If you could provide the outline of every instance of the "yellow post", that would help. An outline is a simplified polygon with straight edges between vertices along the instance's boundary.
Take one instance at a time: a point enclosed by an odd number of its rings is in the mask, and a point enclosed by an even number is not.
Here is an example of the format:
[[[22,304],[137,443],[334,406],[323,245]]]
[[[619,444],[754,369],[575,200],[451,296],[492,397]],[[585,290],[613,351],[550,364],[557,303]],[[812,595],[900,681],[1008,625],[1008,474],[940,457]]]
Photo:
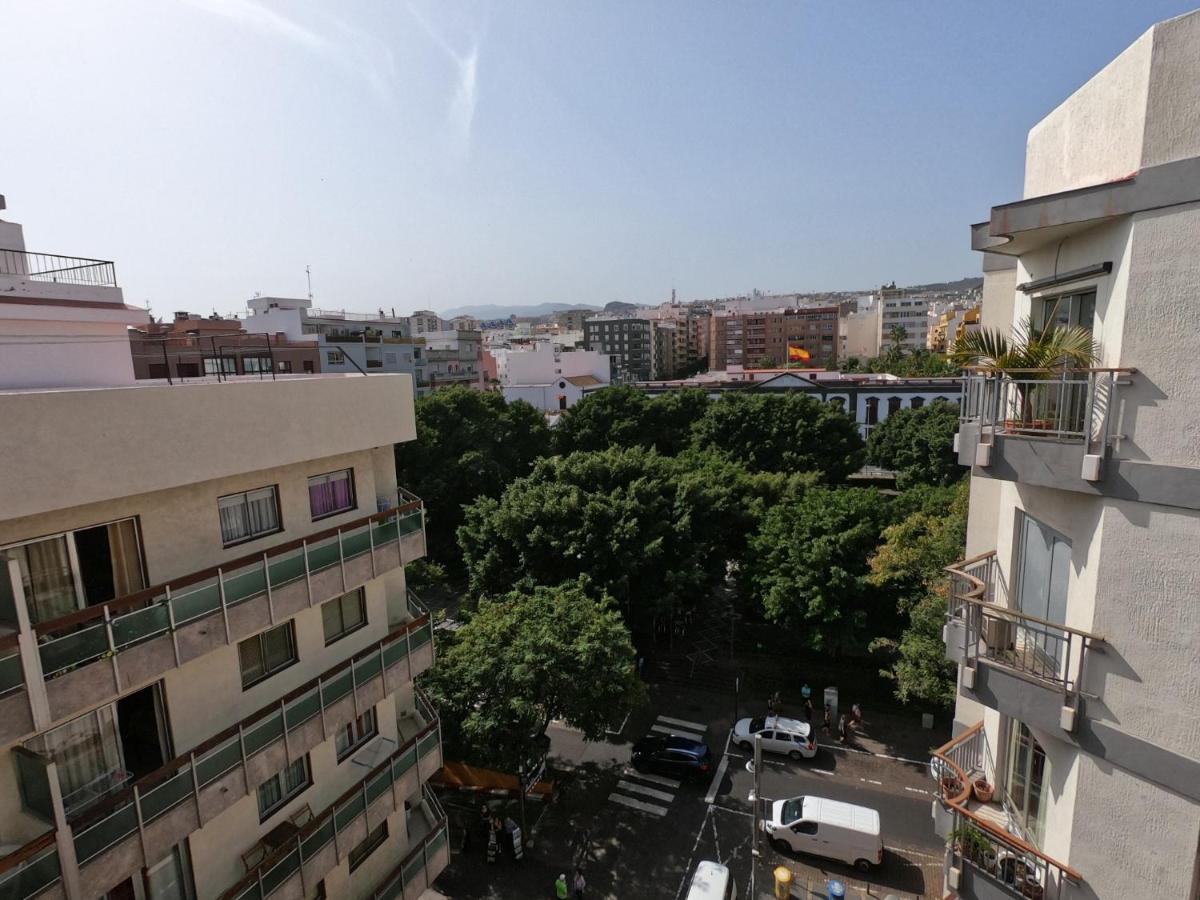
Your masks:
[[[775,885],[775,897],[779,900],[789,900],[791,897],[791,886],[793,878],[793,874],[791,870],[783,866],[775,867],[774,873]]]

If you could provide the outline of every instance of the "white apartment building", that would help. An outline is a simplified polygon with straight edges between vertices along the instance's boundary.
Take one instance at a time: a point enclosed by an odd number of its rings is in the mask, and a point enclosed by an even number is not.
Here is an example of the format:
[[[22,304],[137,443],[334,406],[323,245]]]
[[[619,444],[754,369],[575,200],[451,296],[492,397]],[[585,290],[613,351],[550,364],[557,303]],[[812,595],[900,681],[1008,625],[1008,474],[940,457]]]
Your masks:
[[[880,352],[880,304],[872,302],[866,306],[840,314],[839,329],[839,360],[846,360],[852,357],[866,359],[877,357]]]
[[[429,390],[458,385],[484,390],[483,336],[481,331],[467,331],[445,330],[427,332],[422,336],[425,343],[425,371]]]
[[[125,327],[145,320],[145,312],[125,304],[111,263],[27,252],[19,225],[0,223],[0,565],[0,896],[7,898],[162,900],[417,897],[448,862],[446,818],[425,782],[442,765],[439,723],[412,680],[434,663],[430,618],[407,590],[404,565],[424,555],[424,506],[396,482],[393,444],[414,438],[412,379],[395,375],[307,375],[135,382]]]
[[[1034,127],[1028,135],[1023,199],[993,207],[989,220],[973,228],[972,247],[984,252],[983,327],[1011,329],[1027,317],[1090,328],[1100,348],[1094,368],[1066,372],[971,373],[958,442],[960,461],[972,466],[967,558],[954,566],[945,637],[947,655],[959,664],[954,739],[936,754],[942,773],[934,819],[948,841],[946,860],[948,895],[959,898],[1034,897],[1102,900],[1200,897],[1200,606],[1200,444],[1196,414],[1200,399],[1196,346],[1200,321],[1200,16],[1197,12],[1155,25]],[[976,777],[986,781],[982,795],[969,786]]]
[[[544,411],[555,412],[570,408],[587,392],[610,384],[613,364],[612,356],[595,351],[579,350],[563,350],[559,345],[546,341],[538,341],[526,350],[507,349],[490,351],[496,358],[501,390],[507,402],[523,400]]]
[[[885,349],[894,345],[892,334],[896,326],[903,327],[905,334],[899,345],[903,351],[926,348],[929,308],[933,301],[931,297],[910,295],[903,290],[890,286],[881,288],[875,298],[881,312],[878,318],[878,347]]]

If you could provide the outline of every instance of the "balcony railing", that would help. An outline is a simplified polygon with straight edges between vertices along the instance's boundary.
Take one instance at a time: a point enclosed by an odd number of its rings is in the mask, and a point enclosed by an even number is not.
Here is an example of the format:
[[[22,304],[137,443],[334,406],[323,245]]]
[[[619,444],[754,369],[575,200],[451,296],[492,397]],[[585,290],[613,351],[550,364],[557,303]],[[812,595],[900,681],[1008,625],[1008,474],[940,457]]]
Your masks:
[[[117,287],[114,264],[110,261],[90,259],[6,249],[0,249],[0,275],[18,276],[41,282],[110,287]]]
[[[0,860],[0,896],[8,900],[23,900],[36,896],[59,881],[61,877],[61,867],[55,837],[55,831],[51,830]]]
[[[962,623],[962,661],[970,666],[975,659],[984,659],[1062,691],[1070,698],[1075,695],[1084,679],[1089,655],[1105,642],[1102,636],[1048,620],[1014,609],[1010,609],[993,602],[993,588],[996,569],[995,551],[946,567],[950,580],[948,618]]]
[[[0,636],[0,697],[4,697],[11,692],[21,689],[24,685],[24,676],[21,662],[18,638],[15,634]],[[0,564],[0,574],[4,568]]]
[[[303,880],[316,882],[337,864],[340,855],[334,837],[349,828],[371,808],[380,814],[403,808],[404,801],[412,792],[403,793],[405,775],[415,769],[420,784],[441,765],[439,722],[425,702],[422,709],[430,720],[417,734],[407,740],[362,780],[301,829],[291,841],[275,850],[236,884],[222,895],[222,900],[266,900],[298,874]],[[379,810],[379,803],[387,804],[387,794],[392,794],[390,809]],[[428,803],[433,795],[426,790],[424,794]],[[426,771],[422,774],[422,763],[428,762]],[[403,792],[398,797],[395,788]],[[333,853],[323,852],[330,847]]]
[[[1057,900],[1064,896],[1066,883],[1081,884],[1084,878],[1077,870],[1048,856],[1022,838],[978,811],[979,804],[972,810],[973,782],[981,777],[994,787],[996,783],[988,754],[983,722],[979,722],[933,753],[939,777],[936,791],[938,800],[951,814],[953,826],[948,835],[947,854],[952,863],[970,866],[971,877],[979,876],[1003,888],[1009,896]]]
[[[1050,438],[1085,443],[1091,452],[1099,452],[1117,436],[1111,433],[1118,406],[1119,387],[1129,383],[1124,377],[1136,373],[1135,369],[1017,369],[999,373],[970,367],[964,379],[961,420],[1001,433]]]
[[[425,787],[424,792],[425,801],[434,820],[431,828],[410,851],[403,861],[384,879],[382,883],[371,895],[371,900],[417,900],[449,862],[448,835],[448,821],[445,813],[433,792]]]
[[[49,681],[92,661],[113,656],[162,635],[171,635],[199,620],[219,614],[227,621],[235,607],[255,598],[267,598],[289,586],[303,583],[311,590],[313,580],[326,570],[340,569],[344,574],[347,564],[361,558],[365,563],[366,580],[373,577],[376,552],[423,528],[423,505],[416,499],[398,507],[361,518],[273,548],[262,553],[241,558],[45,622],[35,624],[43,675]],[[331,596],[352,587],[342,578],[332,585]],[[313,605],[314,597],[304,596],[302,606]]]

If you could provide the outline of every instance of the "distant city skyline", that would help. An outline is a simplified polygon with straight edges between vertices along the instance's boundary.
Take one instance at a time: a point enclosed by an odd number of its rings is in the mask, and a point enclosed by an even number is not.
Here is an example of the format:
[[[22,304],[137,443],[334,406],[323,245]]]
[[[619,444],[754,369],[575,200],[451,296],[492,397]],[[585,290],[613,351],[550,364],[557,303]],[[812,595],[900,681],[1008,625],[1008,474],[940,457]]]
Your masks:
[[[315,305],[350,310],[444,311],[468,305],[655,303],[748,293],[858,290],[894,280],[901,285],[954,280],[979,273],[966,228],[1000,199],[1021,197],[1024,159],[1012,142],[1156,21],[1189,11],[1197,1],[1019,3],[999,8],[949,2],[839,6],[777,2],[744,9],[683,4],[372,3],[272,3],[267,0],[123,0],[119,5],[50,0],[6,5],[0,84],[6,85],[2,218],[25,224],[29,250],[114,260],[127,300],[168,318],[173,310],[237,313],[254,294],[304,297],[310,265]]]

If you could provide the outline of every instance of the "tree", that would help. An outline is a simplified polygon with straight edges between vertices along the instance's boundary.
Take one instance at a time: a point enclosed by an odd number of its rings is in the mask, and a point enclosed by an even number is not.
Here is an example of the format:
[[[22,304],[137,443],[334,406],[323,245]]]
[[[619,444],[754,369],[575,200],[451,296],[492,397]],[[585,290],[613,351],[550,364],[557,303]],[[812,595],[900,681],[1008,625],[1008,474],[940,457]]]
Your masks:
[[[868,560],[889,517],[885,498],[874,489],[815,487],[768,510],[759,529],[749,540],[743,572],[744,584],[770,620],[792,626],[803,645],[816,651],[857,645],[865,639],[868,618],[874,615],[873,630],[878,631],[880,610],[867,580]]]
[[[708,396],[699,389],[678,390],[652,397],[643,390],[630,386],[617,386],[602,389],[586,396],[566,413],[555,432],[556,445],[560,453],[603,450],[612,447],[635,447],[654,448],[664,455],[675,455],[690,444],[692,427],[704,414],[709,404]]]
[[[960,375],[960,367],[943,354],[935,353],[922,348],[916,348],[907,353],[901,349],[892,347],[882,356],[870,358],[848,357],[840,367],[842,372],[887,373],[902,377],[953,377]]]
[[[480,496],[497,496],[508,481],[529,471],[534,460],[550,451],[550,435],[541,412],[522,400],[508,405],[501,395],[456,386],[434,392],[416,402],[416,440],[395,445],[398,483],[422,497],[426,506],[429,557],[455,568],[459,567],[454,535],[462,520],[462,508]]]
[[[635,653],[628,631],[608,596],[592,597],[577,582],[552,586],[524,586],[494,600],[483,602],[457,632],[438,632],[438,665],[422,678],[442,717],[444,739],[449,753],[515,773],[534,747],[538,746],[551,720],[560,719],[581,731],[587,740],[596,740],[644,699],[644,689],[635,672]]]
[[[863,443],[854,420],[838,405],[821,402],[803,393],[793,392],[775,394],[739,392],[725,395],[709,405],[706,415],[693,427],[696,447],[715,450],[755,471],[810,471],[819,473],[822,479],[831,482],[839,481],[860,468],[863,460]]]
[[[708,396],[703,390],[692,388],[668,391],[653,398],[648,405],[646,428],[650,441],[640,445],[654,448],[661,454],[674,456],[691,445],[693,427],[706,413],[711,402]]]
[[[698,602],[714,564],[708,556],[711,546],[700,537],[703,514],[696,491],[681,492],[674,460],[637,447],[540,459],[529,476],[513,481],[498,499],[484,497],[468,508],[458,538],[474,595],[498,596],[526,577],[539,585],[556,584],[585,575],[592,590],[611,596],[629,616],[631,626],[648,624],[650,616],[670,613]]]
[[[892,350],[900,353],[903,342],[908,338],[908,330],[902,325],[897,324],[892,326],[889,330],[889,338],[892,343]]]
[[[937,401],[917,409],[903,409],[890,414],[887,419],[872,430],[867,441],[866,456],[867,463],[897,472],[897,488],[904,489],[918,483],[945,485],[962,478],[965,470],[958,462],[953,449],[954,436],[958,428],[959,412],[957,406],[945,401]]]

